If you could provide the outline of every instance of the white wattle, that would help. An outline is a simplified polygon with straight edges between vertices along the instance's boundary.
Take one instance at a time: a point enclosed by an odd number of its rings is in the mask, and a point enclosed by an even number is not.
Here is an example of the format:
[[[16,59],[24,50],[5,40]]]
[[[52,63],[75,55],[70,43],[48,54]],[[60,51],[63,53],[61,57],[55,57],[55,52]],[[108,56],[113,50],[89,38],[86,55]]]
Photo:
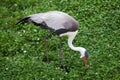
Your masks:
[[[77,47],[73,46],[73,44],[72,43],[78,31],[74,31],[76,32],[69,32],[59,35],[61,36],[68,35],[68,45],[71,49],[75,51],[79,51],[81,54],[80,58],[84,57],[84,54],[86,50],[84,49],[86,48],[81,47]]]

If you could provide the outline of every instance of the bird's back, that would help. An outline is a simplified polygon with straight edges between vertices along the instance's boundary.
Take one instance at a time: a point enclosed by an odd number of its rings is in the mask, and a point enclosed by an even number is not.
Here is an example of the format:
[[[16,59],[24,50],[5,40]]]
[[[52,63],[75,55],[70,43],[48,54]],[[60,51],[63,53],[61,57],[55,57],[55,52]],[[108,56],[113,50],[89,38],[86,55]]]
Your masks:
[[[40,23],[44,21],[48,26],[49,27],[56,31],[57,30],[61,29],[65,29],[69,31],[76,31],[78,28],[78,23],[74,18],[63,12],[57,11],[51,11],[43,13],[42,13],[30,15],[29,18],[30,16],[32,21],[33,20],[35,22],[40,24]]]

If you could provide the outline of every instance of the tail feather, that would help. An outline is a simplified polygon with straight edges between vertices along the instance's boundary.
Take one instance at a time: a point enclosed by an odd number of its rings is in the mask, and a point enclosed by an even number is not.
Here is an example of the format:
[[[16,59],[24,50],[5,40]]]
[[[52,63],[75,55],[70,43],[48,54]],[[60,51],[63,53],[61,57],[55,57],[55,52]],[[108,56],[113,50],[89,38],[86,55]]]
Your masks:
[[[20,21],[16,23],[16,25],[19,24],[24,24],[30,21],[30,17],[26,17],[20,20]]]

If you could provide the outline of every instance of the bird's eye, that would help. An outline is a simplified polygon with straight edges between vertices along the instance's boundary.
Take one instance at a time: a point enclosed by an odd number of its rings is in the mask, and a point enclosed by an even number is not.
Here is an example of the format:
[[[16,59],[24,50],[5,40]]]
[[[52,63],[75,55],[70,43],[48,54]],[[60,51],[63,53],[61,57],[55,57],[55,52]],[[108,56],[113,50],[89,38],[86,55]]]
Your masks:
[[[88,53],[89,52],[85,51],[85,55],[88,59]]]

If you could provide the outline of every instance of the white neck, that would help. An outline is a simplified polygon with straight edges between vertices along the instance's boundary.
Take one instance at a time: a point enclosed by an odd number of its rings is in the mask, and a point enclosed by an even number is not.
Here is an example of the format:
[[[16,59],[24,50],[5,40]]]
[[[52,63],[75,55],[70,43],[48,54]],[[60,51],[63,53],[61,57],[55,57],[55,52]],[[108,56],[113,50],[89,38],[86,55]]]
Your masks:
[[[78,31],[74,32],[70,32],[68,35],[68,44],[71,49],[75,51],[79,51],[81,54],[81,59],[83,57],[86,50],[84,49],[86,48],[81,47],[77,47],[73,46],[73,44],[72,43]]]

